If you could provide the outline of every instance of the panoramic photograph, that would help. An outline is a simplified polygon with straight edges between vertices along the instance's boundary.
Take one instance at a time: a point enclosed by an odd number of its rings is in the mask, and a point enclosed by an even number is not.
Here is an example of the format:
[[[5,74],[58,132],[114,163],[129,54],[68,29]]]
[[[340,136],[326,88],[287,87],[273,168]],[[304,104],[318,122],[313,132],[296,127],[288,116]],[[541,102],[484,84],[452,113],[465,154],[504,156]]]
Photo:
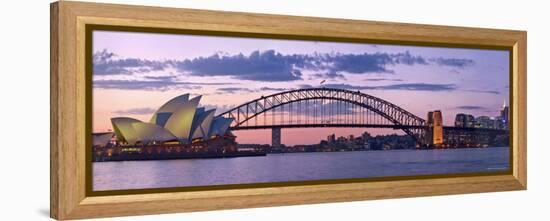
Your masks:
[[[127,190],[313,181],[397,178],[401,177],[493,174],[510,171],[510,119],[509,98],[510,54],[507,50],[299,40],[98,30],[92,31],[92,191]]]

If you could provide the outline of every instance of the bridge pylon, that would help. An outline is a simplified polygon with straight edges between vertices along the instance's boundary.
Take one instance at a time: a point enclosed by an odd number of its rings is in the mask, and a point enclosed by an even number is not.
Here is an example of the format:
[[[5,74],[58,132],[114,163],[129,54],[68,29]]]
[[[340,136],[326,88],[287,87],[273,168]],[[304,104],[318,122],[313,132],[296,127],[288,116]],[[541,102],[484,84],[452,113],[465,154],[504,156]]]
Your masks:
[[[273,128],[272,129],[272,148],[280,148],[281,146],[281,128],[279,127],[275,127]]]

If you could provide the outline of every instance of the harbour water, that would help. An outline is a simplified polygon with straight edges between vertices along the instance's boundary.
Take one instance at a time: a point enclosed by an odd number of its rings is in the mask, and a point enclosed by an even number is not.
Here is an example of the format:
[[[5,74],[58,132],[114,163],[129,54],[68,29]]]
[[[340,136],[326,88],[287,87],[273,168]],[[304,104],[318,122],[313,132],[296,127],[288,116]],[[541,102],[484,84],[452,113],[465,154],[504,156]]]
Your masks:
[[[104,162],[93,162],[93,187],[94,191],[111,190],[139,189],[197,186],[297,181],[333,179],[363,178],[464,173],[496,172],[509,170],[509,147],[493,147],[486,148],[415,150],[358,151],[352,152],[326,152],[270,154],[266,156],[227,158],[142,161]]]

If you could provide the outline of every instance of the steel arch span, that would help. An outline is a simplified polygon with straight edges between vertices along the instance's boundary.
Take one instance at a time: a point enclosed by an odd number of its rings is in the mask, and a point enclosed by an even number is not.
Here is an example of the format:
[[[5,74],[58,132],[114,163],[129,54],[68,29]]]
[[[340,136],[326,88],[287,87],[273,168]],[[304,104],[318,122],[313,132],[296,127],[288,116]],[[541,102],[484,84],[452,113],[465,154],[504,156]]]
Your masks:
[[[282,92],[258,98],[231,109],[219,115],[233,120],[230,126],[231,130],[281,128],[287,128],[336,127],[361,127],[401,129],[407,134],[413,137],[418,144],[422,145],[426,123],[423,119],[388,101],[357,91],[332,88],[307,88]]]

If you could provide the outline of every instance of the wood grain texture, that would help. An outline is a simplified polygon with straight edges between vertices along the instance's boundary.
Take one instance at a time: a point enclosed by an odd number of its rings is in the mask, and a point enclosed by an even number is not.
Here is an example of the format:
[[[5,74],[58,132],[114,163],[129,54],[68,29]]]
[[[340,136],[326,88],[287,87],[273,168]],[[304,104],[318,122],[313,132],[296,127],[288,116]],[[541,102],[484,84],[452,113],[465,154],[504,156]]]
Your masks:
[[[512,75],[514,84],[512,86],[512,100],[514,101],[512,117],[513,125],[512,132],[513,130],[513,158],[515,171],[513,171],[514,175],[525,189],[527,186],[527,62],[527,33],[523,31],[514,46],[512,58],[513,62],[513,70]]]
[[[50,139],[50,215],[55,218],[58,213],[59,201],[59,186],[58,177],[59,173],[58,170],[59,166],[58,153],[58,139],[59,135],[58,124],[58,102],[59,94],[57,89],[58,87],[58,52],[59,42],[57,38],[59,29],[58,28],[58,4],[55,3],[50,6],[50,61],[51,62],[50,69],[50,107],[52,107],[50,110],[50,135],[52,139]]]
[[[51,4],[51,152],[51,217],[59,219],[68,219],[150,214],[177,212],[315,203],[375,199],[410,197],[497,191],[522,190],[527,188],[526,147],[526,85],[526,32],[518,31],[381,22],[227,12],[103,4],[68,2],[63,1]],[[513,171],[510,175],[463,177],[336,184],[222,190],[143,194],[112,196],[86,196],[85,153],[86,124],[85,29],[86,24],[114,25],[209,31],[288,36],[302,36],[367,40],[385,42],[398,41],[406,44],[431,45],[462,45],[466,47],[512,47],[512,83],[511,87],[512,105],[512,129]]]

